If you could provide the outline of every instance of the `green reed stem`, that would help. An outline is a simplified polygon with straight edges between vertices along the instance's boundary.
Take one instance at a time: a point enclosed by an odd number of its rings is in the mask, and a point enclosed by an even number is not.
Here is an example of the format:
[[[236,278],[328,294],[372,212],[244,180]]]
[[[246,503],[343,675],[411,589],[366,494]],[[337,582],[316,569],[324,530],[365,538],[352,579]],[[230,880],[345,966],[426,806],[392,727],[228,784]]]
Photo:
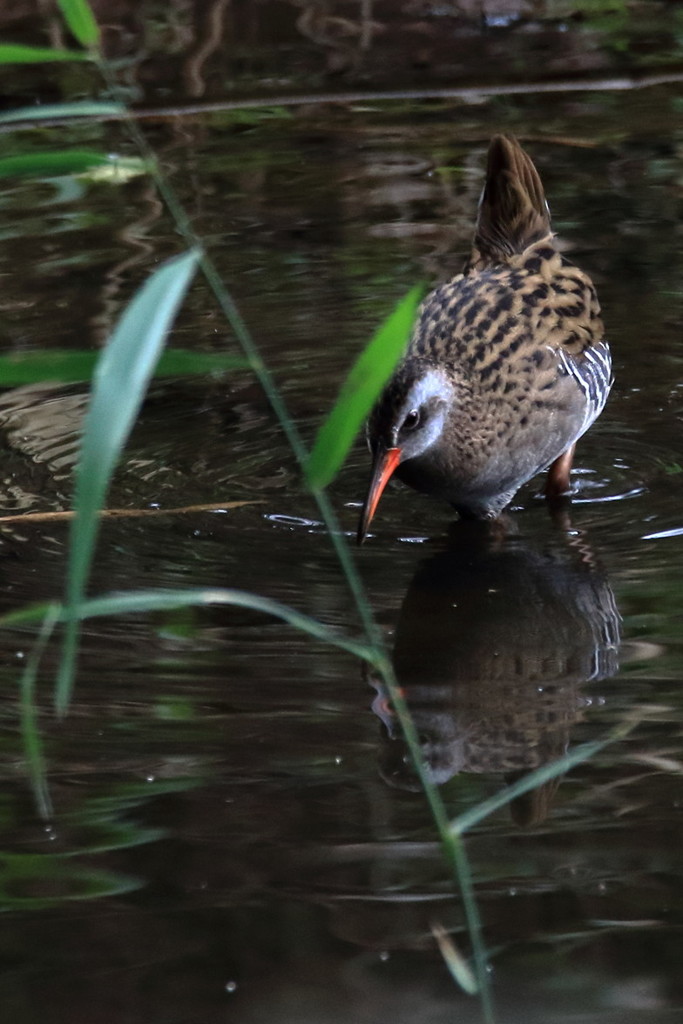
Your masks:
[[[441,839],[444,853],[460,888],[473,951],[475,970],[486,1023],[494,1021],[485,949],[470,867],[462,837],[450,829],[445,807],[436,788],[430,780],[423,765],[420,745],[410,713],[403,698],[357,568],[329,498],[319,486],[308,487],[317,505],[374,654],[373,661],[387,688],[415,768]],[[282,396],[230,293],[221,279],[214,262],[205,252],[175,191],[160,171],[154,153],[130,111],[123,105],[117,105],[128,131],[140,153],[144,155],[157,188],[182,237],[190,249],[200,249],[199,265],[212,292],[265,394],[305,478],[305,470],[309,453],[288,411]],[[42,655],[59,616],[53,608],[46,616],[22,678],[21,691],[22,732],[38,806],[44,817],[52,813],[45,780],[45,769],[35,709],[35,683]],[[119,94],[118,85],[99,48],[98,29],[86,0],[60,0],[60,5],[73,33],[89,51],[112,95]],[[66,609],[66,619],[78,620],[83,593]]]
[[[196,235],[189,218],[175,191],[161,172],[154,152],[133,116],[127,111],[124,122],[132,139],[148,164],[155,184],[182,238],[189,247],[198,247],[201,252],[199,266],[220,308],[233,331],[253,373],[257,378],[280,425],[303,474],[309,453],[296,426],[289,415],[285,402],[234,300],[223,282],[213,261],[203,248],[202,240]],[[376,625],[367,596],[332,505],[324,491],[316,488],[309,488],[327,528],[333,546],[347,581],[368,639],[382,649],[381,635]],[[117,95],[118,87],[106,62],[98,56],[97,64],[112,94]]]
[[[470,866],[462,837],[450,829],[445,807],[438,791],[429,778],[422,762],[422,752],[412,718],[402,695],[353,557],[327,494],[320,488],[308,487],[318,507],[367,636],[378,655],[376,663],[391,699],[413,763],[441,840],[443,850],[462,895],[483,1014],[486,1024],[493,1024],[494,1014],[486,952]],[[309,453],[288,411],[282,395],[230,293],[223,282],[213,261],[206,253],[175,191],[160,171],[154,152],[133,116],[127,111],[123,121],[139,152],[150,167],[150,173],[186,245],[200,248],[200,267],[211,290],[265,394],[305,478],[305,469]],[[105,60],[100,55],[95,59],[112,96],[117,97],[118,86]]]

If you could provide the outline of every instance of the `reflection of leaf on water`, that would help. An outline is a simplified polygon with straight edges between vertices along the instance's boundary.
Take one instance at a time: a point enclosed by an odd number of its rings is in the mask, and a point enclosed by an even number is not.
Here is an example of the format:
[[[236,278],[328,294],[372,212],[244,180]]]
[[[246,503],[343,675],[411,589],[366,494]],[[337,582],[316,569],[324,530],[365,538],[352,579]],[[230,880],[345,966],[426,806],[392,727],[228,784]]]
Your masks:
[[[144,879],[84,863],[82,859],[149,844],[164,837],[164,830],[139,824],[123,817],[131,810],[157,797],[190,789],[197,785],[198,778],[156,779],[153,785],[146,781],[116,784],[105,790],[90,788],[83,791],[84,798],[81,805],[58,815],[58,825],[48,833],[53,841],[49,852],[21,851],[0,851],[0,910],[21,909],[38,909],[59,904],[66,901],[97,899],[134,890],[145,885]],[[11,799],[7,798],[2,803],[0,817],[6,829],[16,830],[15,817],[18,813]]]
[[[134,877],[78,865],[55,856],[38,854],[6,854],[0,854],[0,909],[41,909],[67,901],[96,899],[131,891],[140,887],[142,882]]]
[[[8,387],[45,382],[78,383],[90,380],[100,354],[98,351],[48,349],[13,353],[0,356],[0,381],[3,387]],[[206,353],[179,349],[172,349],[162,354],[155,370],[154,377],[177,377],[226,371],[232,369],[243,369],[248,365],[245,359],[223,352]]]
[[[161,778],[155,780],[152,788],[148,781],[131,781],[115,785],[105,792],[95,793],[91,792],[88,802],[88,808],[84,815],[83,820],[87,820],[89,814],[103,815],[115,813],[119,814],[123,811],[138,807],[151,799],[164,795],[177,793],[193,789],[203,780],[195,777],[176,777],[167,779]]]
[[[275,120],[291,120],[294,116],[289,108],[282,106],[275,106],[267,107],[252,108],[246,107],[219,111],[212,115],[212,120],[215,124],[249,126],[257,126],[264,122],[271,122]]]
[[[628,41],[626,30],[630,27],[631,15],[625,0],[571,0],[569,6],[571,15],[580,14],[590,27],[606,36],[605,45],[617,50],[626,48]]]

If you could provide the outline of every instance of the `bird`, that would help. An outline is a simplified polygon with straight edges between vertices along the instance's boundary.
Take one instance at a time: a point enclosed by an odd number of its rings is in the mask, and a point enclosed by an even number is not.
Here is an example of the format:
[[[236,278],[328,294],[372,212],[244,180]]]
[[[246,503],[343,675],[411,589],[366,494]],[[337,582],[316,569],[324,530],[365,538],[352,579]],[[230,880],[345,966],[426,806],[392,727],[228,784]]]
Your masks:
[[[464,518],[497,520],[520,487],[540,471],[548,469],[544,495],[551,501],[568,492],[576,442],[602,412],[613,382],[611,357],[594,285],[588,275],[569,261],[557,247],[543,185],[533,161],[513,136],[498,134],[490,142],[472,249],[461,273],[432,291],[422,303],[406,351],[371,412],[367,424],[367,440],[372,456],[371,476],[358,527],[357,542],[363,543],[387,482],[393,475],[416,490],[444,499]]]

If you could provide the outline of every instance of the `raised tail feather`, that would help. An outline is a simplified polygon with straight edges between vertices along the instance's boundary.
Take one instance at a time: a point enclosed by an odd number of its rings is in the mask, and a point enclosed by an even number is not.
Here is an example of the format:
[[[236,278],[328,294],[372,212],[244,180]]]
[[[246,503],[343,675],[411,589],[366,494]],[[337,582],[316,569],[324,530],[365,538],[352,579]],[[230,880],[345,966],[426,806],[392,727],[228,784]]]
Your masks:
[[[546,237],[551,233],[550,216],[541,179],[532,161],[513,137],[498,135],[493,137],[489,148],[486,181],[481,197],[474,246],[483,261],[498,262],[523,251],[532,244]]]

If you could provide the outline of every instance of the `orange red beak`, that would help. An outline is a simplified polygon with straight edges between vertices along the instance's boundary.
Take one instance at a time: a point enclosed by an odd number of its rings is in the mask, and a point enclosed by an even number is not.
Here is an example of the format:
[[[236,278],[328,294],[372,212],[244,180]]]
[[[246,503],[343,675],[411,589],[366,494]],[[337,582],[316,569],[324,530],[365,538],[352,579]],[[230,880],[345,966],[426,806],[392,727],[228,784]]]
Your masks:
[[[399,463],[402,449],[396,447],[391,448],[379,448],[374,459],[371,479],[367,495],[363,506],[357,534],[357,541],[359,545],[363,543],[381,496],[389,480]]]

